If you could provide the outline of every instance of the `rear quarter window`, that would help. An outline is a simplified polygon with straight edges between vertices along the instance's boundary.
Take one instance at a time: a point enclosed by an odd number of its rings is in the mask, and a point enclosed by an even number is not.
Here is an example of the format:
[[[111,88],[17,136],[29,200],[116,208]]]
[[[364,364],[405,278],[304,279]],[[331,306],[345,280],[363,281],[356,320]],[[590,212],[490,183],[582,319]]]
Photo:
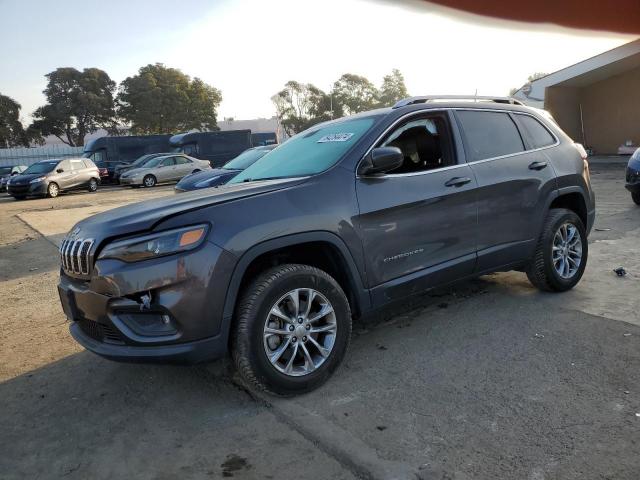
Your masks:
[[[541,148],[555,144],[555,139],[545,126],[541,124],[538,120],[528,115],[516,114],[514,116],[519,126],[525,135],[528,135],[529,141],[531,144],[531,148]]]
[[[466,139],[467,155],[471,161],[477,161],[517,153],[524,151],[524,144],[516,125],[507,113],[483,111],[461,110],[456,112]]]

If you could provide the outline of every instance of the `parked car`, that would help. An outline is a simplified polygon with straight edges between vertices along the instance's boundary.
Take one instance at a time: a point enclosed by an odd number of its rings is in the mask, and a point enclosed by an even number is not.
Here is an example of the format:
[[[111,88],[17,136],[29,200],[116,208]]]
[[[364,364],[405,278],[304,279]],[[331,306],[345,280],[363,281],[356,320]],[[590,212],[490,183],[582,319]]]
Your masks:
[[[191,174],[179,181],[175,188],[176,192],[182,192],[222,185],[234,177],[243,170],[247,168],[276,147],[278,145],[268,145],[249,149],[244,152],[220,168],[208,170]]]
[[[165,156],[160,156],[152,159],[140,167],[128,171],[122,174],[119,179],[120,183],[124,185],[152,187],[159,183],[171,182],[178,181],[188,174],[210,169],[211,167],[208,161],[194,158],[184,155],[178,155],[173,154]]]
[[[27,167],[23,165],[15,165],[11,166],[0,166],[0,192],[4,192],[7,191],[7,186],[6,188],[7,183],[10,178],[23,172]]]
[[[195,362],[220,358],[230,349],[235,366],[248,385],[278,394],[294,394],[310,390],[322,384],[341,363],[349,343],[352,319],[430,288],[495,271],[522,270],[541,291],[561,292],[573,288],[583,275],[588,255],[587,237],[594,223],[595,203],[586,158],[567,135],[548,117],[511,99],[474,97],[470,101],[418,96],[398,102],[395,106],[316,125],[292,138],[217,189],[142,202],[102,213],[79,222],[62,243],[59,292],[74,338],[87,349],[113,360]]]
[[[137,168],[144,166],[144,164],[157,157],[171,155],[171,152],[164,152],[162,153],[157,153],[147,154],[140,157],[131,163],[122,163],[117,165],[114,169],[113,178],[115,182],[119,183],[120,176],[125,172]]]
[[[631,192],[632,198],[636,205],[640,205],[640,147],[632,155],[629,160],[626,171],[626,189]]]
[[[91,192],[97,191],[100,180],[99,170],[91,160],[86,158],[68,158],[64,159],[44,160],[30,165],[23,173],[11,178],[7,185],[8,193],[17,200],[21,200],[29,196],[57,197],[60,192],[82,189],[86,189]]]

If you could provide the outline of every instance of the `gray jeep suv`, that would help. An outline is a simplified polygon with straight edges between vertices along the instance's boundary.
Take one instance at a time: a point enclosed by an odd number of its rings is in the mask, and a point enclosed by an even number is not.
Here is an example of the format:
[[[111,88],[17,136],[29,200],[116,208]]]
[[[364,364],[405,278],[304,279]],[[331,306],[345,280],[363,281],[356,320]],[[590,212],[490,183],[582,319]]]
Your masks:
[[[83,220],[70,232],[61,245],[60,297],[74,338],[87,349],[113,360],[130,361],[197,362],[219,358],[229,351],[240,374],[251,386],[279,394],[294,394],[316,388],[337,368],[346,353],[353,318],[436,286],[500,270],[522,270],[539,289],[557,292],[568,290],[580,280],[587,262],[588,236],[596,211],[587,162],[580,149],[545,113],[502,98],[444,99],[414,96],[393,106],[313,126],[282,144],[223,186],[121,207]]]

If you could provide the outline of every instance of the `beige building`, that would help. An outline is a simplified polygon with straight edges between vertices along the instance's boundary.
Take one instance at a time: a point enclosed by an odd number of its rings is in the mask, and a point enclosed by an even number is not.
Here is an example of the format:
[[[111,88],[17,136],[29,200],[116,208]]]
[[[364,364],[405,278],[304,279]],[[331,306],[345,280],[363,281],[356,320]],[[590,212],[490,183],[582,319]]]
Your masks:
[[[548,75],[526,85],[516,92],[514,96],[529,105],[548,110],[567,134],[577,141],[592,149],[596,154],[616,154],[621,146],[630,140],[635,145],[640,145],[640,39],[634,41]]]

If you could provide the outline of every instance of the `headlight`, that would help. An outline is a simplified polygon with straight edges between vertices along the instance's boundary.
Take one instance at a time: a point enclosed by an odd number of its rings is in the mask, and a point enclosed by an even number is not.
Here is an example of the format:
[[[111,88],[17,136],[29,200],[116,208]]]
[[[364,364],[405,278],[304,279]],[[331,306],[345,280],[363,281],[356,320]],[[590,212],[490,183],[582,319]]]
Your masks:
[[[43,176],[34,179],[30,181],[30,184],[38,183],[43,181],[46,178]]]
[[[165,231],[115,242],[106,246],[99,256],[99,260],[108,258],[117,259],[127,262],[134,262],[173,254],[194,249],[201,245],[206,237],[208,230],[208,225],[198,225],[178,229]]]

